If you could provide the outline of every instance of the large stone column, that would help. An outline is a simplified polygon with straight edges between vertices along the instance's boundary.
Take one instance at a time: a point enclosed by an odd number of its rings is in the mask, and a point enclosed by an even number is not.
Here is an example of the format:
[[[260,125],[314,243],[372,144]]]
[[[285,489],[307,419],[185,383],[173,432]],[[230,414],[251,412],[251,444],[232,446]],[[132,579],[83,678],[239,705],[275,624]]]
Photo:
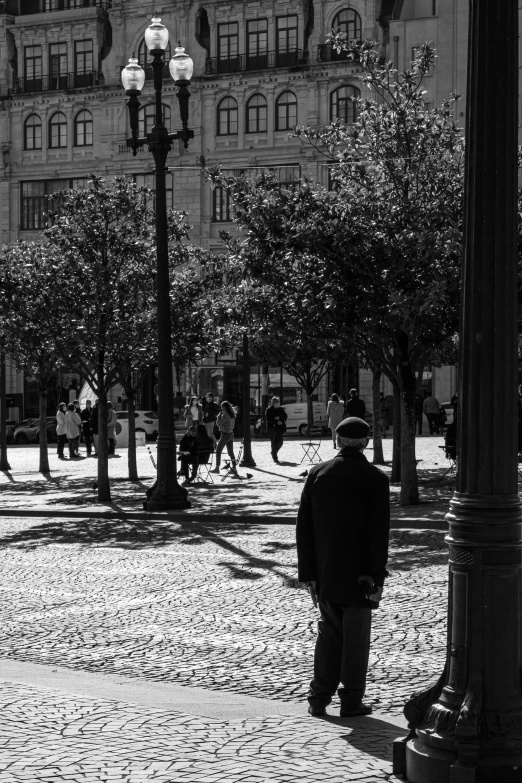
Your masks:
[[[457,487],[447,517],[449,524],[449,604],[447,661],[439,682],[430,690],[413,698],[404,709],[412,730],[406,743],[396,743],[394,769],[412,783],[506,783],[522,780],[521,603],[522,534],[517,479],[517,172],[518,4],[516,0],[471,0],[466,140],[465,229],[460,340],[460,375],[458,452],[459,464]]]

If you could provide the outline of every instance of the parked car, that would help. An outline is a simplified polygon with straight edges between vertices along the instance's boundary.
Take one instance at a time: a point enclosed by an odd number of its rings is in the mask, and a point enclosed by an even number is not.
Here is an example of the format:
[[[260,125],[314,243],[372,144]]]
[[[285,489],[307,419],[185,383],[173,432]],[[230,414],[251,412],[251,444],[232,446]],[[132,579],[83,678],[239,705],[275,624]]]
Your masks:
[[[135,428],[136,432],[144,432],[147,438],[156,439],[158,435],[159,421],[158,413],[151,411],[145,411],[139,410],[135,412]],[[117,411],[116,416],[118,420],[127,420],[129,416],[129,411]]]
[[[308,424],[308,417],[307,402],[301,403],[287,404],[282,406],[287,413],[288,418],[286,423],[287,433],[298,432],[302,435],[305,435]],[[321,427],[326,431],[328,422],[325,403],[313,402],[313,413],[314,419],[313,423],[315,427]],[[254,427],[254,434],[258,435],[263,421],[259,417]]]
[[[24,444],[32,442],[39,442],[40,423],[38,418],[32,418],[24,420],[15,426],[13,433],[13,439],[15,444]],[[56,417],[47,417],[47,438],[48,442],[57,441],[56,426]]]

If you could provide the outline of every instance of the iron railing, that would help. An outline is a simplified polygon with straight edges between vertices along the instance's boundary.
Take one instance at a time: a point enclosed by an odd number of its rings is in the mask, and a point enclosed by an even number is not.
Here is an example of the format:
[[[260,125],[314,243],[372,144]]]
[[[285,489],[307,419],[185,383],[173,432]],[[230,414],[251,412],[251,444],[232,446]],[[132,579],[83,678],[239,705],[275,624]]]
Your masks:
[[[210,57],[206,59],[205,66],[205,75],[232,73],[266,69],[273,68],[288,68],[306,65],[308,61],[307,53],[303,54],[302,50],[298,49],[287,51],[270,51],[263,53],[237,55],[228,57]]]
[[[317,62],[324,62],[347,61],[349,54],[346,50],[337,51],[331,43],[318,44],[317,55]],[[359,61],[356,54],[351,57],[352,61]]]
[[[53,76],[27,77],[22,77],[15,79],[13,92],[18,93],[45,92],[50,91],[76,89],[90,87],[97,85],[99,80],[99,75],[97,71],[82,73],[70,73]]]
[[[107,10],[111,4],[111,0],[23,0],[19,3],[20,11],[20,15],[25,15],[50,12],[92,7],[99,7]]]

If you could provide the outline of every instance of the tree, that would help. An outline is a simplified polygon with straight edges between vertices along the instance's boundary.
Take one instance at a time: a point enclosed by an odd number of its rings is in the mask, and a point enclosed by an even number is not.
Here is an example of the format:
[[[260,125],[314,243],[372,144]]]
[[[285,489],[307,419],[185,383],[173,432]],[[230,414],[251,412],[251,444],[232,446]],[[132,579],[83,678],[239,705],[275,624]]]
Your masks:
[[[39,396],[39,471],[49,473],[47,442],[47,399],[49,382],[52,376],[67,364],[67,369],[72,369],[71,363],[66,363],[59,351],[57,345],[61,331],[68,328],[68,320],[61,291],[66,282],[66,276],[57,256],[45,245],[23,242],[10,247],[5,247],[0,258],[0,326],[3,348],[15,363],[16,367],[37,380]]]
[[[51,249],[59,256],[59,270],[65,277],[66,288],[64,294],[69,312],[69,326],[60,343],[63,359],[76,361],[99,399],[98,500],[110,501],[107,446],[107,393],[117,380],[128,378],[131,371],[142,369],[150,363],[155,351],[155,229],[152,192],[146,188],[138,186],[126,177],[118,177],[108,183],[94,173],[87,189],[62,190],[54,195],[54,207],[49,214],[51,224],[44,233]],[[187,236],[188,230],[183,213],[171,211],[169,217],[169,237],[171,241],[171,255],[175,256],[179,249],[179,242]]]
[[[390,64],[381,65],[372,42],[346,45],[349,55],[361,63],[366,88],[377,96],[357,102],[357,121],[350,126],[337,121],[325,129],[297,129],[298,137],[324,155],[330,163],[335,187],[331,192],[305,180],[292,191],[268,176],[258,178],[254,185],[240,178],[226,178],[211,170],[208,176],[230,192],[236,221],[245,237],[237,245],[247,244],[248,274],[263,282],[272,277],[276,259],[289,258],[286,275],[273,283],[292,287],[297,279],[305,278],[315,291],[309,307],[322,309],[328,330],[336,326],[338,333],[351,342],[368,365],[381,370],[392,381],[401,412],[401,504],[419,502],[415,454],[415,422],[414,407],[416,370],[427,363],[431,354],[455,332],[458,319],[460,275],[463,138],[453,118],[456,95],[431,110],[425,106],[423,78],[434,66],[434,50],[428,45],[421,46],[411,69],[399,74]]]

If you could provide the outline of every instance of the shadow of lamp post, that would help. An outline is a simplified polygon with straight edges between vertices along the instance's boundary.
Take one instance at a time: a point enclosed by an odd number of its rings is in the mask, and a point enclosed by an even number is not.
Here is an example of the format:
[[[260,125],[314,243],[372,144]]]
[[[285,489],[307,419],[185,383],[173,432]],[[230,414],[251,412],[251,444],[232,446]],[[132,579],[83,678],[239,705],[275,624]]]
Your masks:
[[[522,694],[521,671],[522,649],[522,529],[517,470],[517,295],[518,289],[517,260],[518,0],[471,0],[470,8],[469,62],[467,102],[463,273],[460,333],[460,382],[457,449],[459,456],[457,487],[446,518],[449,523],[449,589],[446,664],[437,684],[412,698],[404,708],[411,732],[408,738],[394,742],[394,773],[403,775],[409,783],[511,783],[522,780]]]
[[[169,283],[167,213],[166,190],[166,161],[173,141],[181,140],[185,148],[194,134],[188,127],[188,102],[190,94],[189,87],[193,69],[192,61],[179,44],[169,64],[169,70],[178,88],[177,95],[179,103],[182,129],[174,133],[169,133],[163,122],[162,85],[165,52],[169,38],[168,30],[161,22],[160,18],[155,14],[150,25],[145,32],[145,42],[153,59],[152,64],[155,94],[155,124],[146,138],[139,138],[139,97],[145,81],[145,73],[133,55],[122,72],[122,82],[128,96],[131,135],[126,144],[132,148],[134,156],[140,147],[147,145],[154,158],[155,166],[155,201],[157,261],[158,378],[158,400],[159,430],[157,444],[157,479],[144,504],[146,511],[190,508],[186,490],[178,484],[176,468],[176,450],[174,420]]]

